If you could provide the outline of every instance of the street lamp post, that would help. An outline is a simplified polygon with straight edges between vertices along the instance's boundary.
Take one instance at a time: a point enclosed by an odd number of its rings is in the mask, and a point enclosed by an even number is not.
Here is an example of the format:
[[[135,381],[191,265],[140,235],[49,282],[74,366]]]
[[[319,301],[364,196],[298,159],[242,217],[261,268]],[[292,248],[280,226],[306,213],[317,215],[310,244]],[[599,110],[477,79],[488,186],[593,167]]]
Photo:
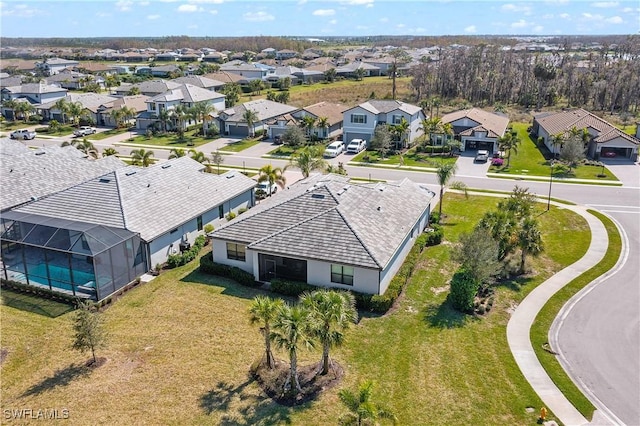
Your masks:
[[[550,172],[549,189],[548,198],[547,209],[545,210],[549,211],[550,209],[551,192],[552,188],[553,173],[553,169],[554,163],[552,159],[550,162]]]

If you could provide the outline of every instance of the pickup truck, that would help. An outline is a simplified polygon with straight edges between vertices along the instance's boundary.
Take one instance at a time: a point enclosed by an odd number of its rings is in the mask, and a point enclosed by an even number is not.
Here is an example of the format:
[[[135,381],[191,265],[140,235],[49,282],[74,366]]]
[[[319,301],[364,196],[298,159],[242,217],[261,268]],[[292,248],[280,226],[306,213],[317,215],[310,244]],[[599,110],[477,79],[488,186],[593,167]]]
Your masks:
[[[77,137],[82,137],[96,133],[96,129],[92,127],[88,126],[82,126],[75,130],[73,134]]]
[[[10,136],[11,139],[27,140],[31,140],[35,138],[37,134],[35,131],[31,131],[27,129],[20,129],[11,133]]]

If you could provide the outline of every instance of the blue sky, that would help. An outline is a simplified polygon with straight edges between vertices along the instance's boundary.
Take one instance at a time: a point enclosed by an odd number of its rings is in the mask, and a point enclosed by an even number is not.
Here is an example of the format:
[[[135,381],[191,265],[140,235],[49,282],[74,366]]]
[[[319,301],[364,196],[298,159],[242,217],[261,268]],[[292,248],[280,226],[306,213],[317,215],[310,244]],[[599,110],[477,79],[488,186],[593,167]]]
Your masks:
[[[42,1],[0,1],[0,34],[7,37],[62,37],[149,36],[183,35],[192,36],[319,36],[413,35],[506,34],[561,35],[584,34],[640,34],[640,0],[607,0],[601,1],[567,0],[504,1],[432,0],[395,1],[387,0],[346,0],[324,1],[302,0],[258,1],[230,0],[136,0],[72,1],[52,0]]]

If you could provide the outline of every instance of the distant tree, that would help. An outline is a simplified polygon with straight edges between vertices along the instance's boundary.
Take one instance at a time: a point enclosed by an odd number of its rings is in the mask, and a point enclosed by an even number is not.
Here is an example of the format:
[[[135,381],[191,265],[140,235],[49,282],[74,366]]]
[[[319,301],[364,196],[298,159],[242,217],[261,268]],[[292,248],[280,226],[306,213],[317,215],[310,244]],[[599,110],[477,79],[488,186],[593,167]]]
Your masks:
[[[201,151],[197,151],[194,149],[190,149],[189,152],[191,159],[192,159],[202,164],[204,164],[210,161],[208,157]]]
[[[251,324],[260,324],[260,330],[265,340],[265,364],[269,369],[273,369],[275,365],[274,357],[271,348],[271,326],[276,317],[283,307],[284,303],[282,299],[273,299],[266,296],[259,295],[254,298],[249,311]]]
[[[323,138],[328,138],[329,121],[328,117],[319,117],[317,120],[317,126],[318,128],[323,130],[322,135]]]
[[[129,90],[127,93],[128,96],[140,95],[141,93],[139,87],[135,86],[130,89]]]
[[[218,151],[220,150],[216,150],[216,151],[211,153],[211,159],[212,163],[216,164],[217,168],[217,173],[220,174],[220,166],[224,161],[224,156]]]
[[[70,102],[72,103],[68,103],[68,109],[67,111],[78,128],[80,125],[80,117],[83,115],[84,111],[84,106],[79,102]]]
[[[377,151],[383,160],[391,147],[391,140],[392,136],[387,125],[381,124],[383,125],[377,125],[375,129],[374,134],[370,142],[370,148],[375,151]]]
[[[354,74],[357,82],[358,81],[364,80],[363,79],[366,74],[366,70],[364,68],[360,67],[358,67],[354,72]]]
[[[147,167],[154,163],[153,156],[153,151],[148,150],[148,151],[143,148],[139,148],[141,149],[132,150],[130,155],[133,165],[138,165],[143,167]]]
[[[409,55],[402,49],[397,48],[389,53],[394,59],[389,69],[390,76],[392,79],[392,99],[396,100],[396,80],[398,73],[399,64],[407,63],[410,59]]]
[[[510,167],[510,159],[512,151],[517,154],[517,150],[520,140],[517,135],[517,134],[510,131],[507,131],[504,136],[500,137],[498,140],[499,149],[507,152],[507,162],[506,167]]]
[[[303,145],[306,141],[304,133],[298,126],[287,126],[287,128],[282,135],[282,139],[283,143],[289,146],[293,147],[297,147]]]
[[[158,114],[158,119],[161,124],[163,133],[167,133],[167,126],[170,121],[171,121],[171,117],[169,113],[166,109],[161,109]]]
[[[233,107],[239,100],[241,91],[240,86],[236,83],[227,83],[221,91],[225,96],[225,103],[227,108]]]
[[[98,159],[98,152],[94,145],[89,141],[85,138],[81,140],[75,139],[71,141],[65,141],[60,145],[63,147],[68,146],[72,146],[88,156],[93,157],[91,158]]]
[[[337,72],[335,68],[330,68],[323,73],[325,81],[330,82],[330,83],[335,81],[337,74]]]
[[[275,100],[280,103],[286,104],[288,102],[290,95],[289,91],[283,91],[281,92],[276,94],[275,96]]]
[[[66,118],[68,113],[69,107],[68,103],[66,99],[67,98],[59,98],[54,104],[54,108],[60,111],[61,116],[63,124],[66,124]]]
[[[401,149],[405,147],[408,143],[407,139],[410,129],[410,125],[404,116],[402,117],[400,122],[394,125],[391,125],[391,133],[396,144],[396,149]]]
[[[35,111],[34,107],[30,102],[26,101],[24,102],[17,102],[15,105],[14,109],[14,113],[16,113],[22,116],[24,122],[28,121],[31,113]]]
[[[90,350],[94,363],[98,362],[95,353],[97,349],[104,346],[106,340],[106,336],[100,315],[89,302],[80,302],[75,315],[73,327],[74,333],[74,340],[72,345],[73,349],[77,350],[83,353]]]
[[[171,159],[179,158],[187,155],[187,153],[185,149],[179,148],[173,148],[170,150],[170,154],[168,158]]]
[[[205,138],[208,132],[208,128],[207,123],[211,122],[211,114],[214,114],[216,112],[216,108],[211,103],[205,102],[197,102],[193,107],[193,114],[197,120],[202,120],[202,133]]]
[[[261,91],[264,87],[264,83],[259,79],[254,79],[249,82],[249,86],[251,90],[254,95],[258,94],[259,95]]]
[[[279,79],[278,84],[280,90],[284,91],[289,90],[289,89],[291,85],[291,78],[289,77],[286,77]]]
[[[291,156],[290,165],[300,170],[304,178],[309,177],[310,173],[315,170],[325,170],[327,163],[323,157],[324,147],[320,145],[316,146],[306,146]]]
[[[563,145],[560,151],[559,157],[562,161],[567,163],[569,166],[569,171],[570,171],[577,166],[579,162],[585,158],[585,151],[584,144],[580,136],[572,135],[565,140]]]
[[[302,119],[300,123],[300,125],[305,131],[306,136],[309,137],[312,135],[312,132],[316,124],[316,118],[313,116],[309,115],[305,115]]]
[[[378,420],[389,420],[394,424],[398,423],[395,415],[392,411],[373,401],[372,400],[374,383],[370,379],[359,384],[357,392],[353,392],[347,389],[343,389],[338,392],[338,396],[340,401],[350,412],[340,417],[339,424],[343,426],[353,426],[378,425]]]
[[[436,171],[437,179],[440,186],[440,194],[439,213],[442,217],[442,207],[443,203],[444,189],[454,175],[457,168],[455,163],[450,163],[440,162],[437,166]]]

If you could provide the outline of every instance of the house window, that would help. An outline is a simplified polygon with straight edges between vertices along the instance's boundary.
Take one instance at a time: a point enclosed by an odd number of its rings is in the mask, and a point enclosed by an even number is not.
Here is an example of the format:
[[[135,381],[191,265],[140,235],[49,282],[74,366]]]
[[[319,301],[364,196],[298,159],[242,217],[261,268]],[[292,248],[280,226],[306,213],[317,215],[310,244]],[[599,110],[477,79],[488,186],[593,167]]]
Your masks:
[[[331,264],[331,282],[336,283],[353,286],[354,269],[353,267]]]
[[[220,205],[219,208],[219,219],[222,219],[224,216],[224,209],[223,205]]]
[[[246,257],[245,246],[240,244],[226,242],[227,254],[227,259],[243,261],[246,261]]]
[[[392,124],[396,125],[401,123],[403,116],[401,115],[393,115],[392,118]]]
[[[368,123],[367,122],[367,116],[364,114],[351,114],[351,123],[364,124]]]
[[[198,216],[197,219],[197,227],[198,231],[202,230],[203,228],[203,220],[202,216]]]

